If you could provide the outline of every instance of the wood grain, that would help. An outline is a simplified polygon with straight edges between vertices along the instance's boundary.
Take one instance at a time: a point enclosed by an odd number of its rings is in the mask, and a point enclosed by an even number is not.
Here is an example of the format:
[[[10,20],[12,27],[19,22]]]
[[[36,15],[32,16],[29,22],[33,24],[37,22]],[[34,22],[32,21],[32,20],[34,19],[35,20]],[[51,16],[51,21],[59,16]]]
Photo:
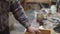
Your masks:
[[[51,30],[40,30],[41,32],[41,34],[51,34]],[[31,34],[29,32],[25,32],[25,34]]]

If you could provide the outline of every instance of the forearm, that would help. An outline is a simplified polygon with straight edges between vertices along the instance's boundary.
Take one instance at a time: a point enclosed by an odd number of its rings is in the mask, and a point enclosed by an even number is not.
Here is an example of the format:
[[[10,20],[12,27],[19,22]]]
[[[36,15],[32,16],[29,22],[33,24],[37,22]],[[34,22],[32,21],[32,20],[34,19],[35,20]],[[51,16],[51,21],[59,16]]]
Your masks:
[[[13,13],[15,18],[17,18],[15,19],[19,21],[19,23],[20,23],[25,27],[27,28],[28,27],[31,25],[29,21],[29,20],[25,14],[23,9],[21,7],[20,10],[18,10],[14,12]]]
[[[26,28],[30,26],[31,24],[30,25],[29,20],[25,14],[25,12],[23,8],[19,2],[18,1],[14,1],[16,2],[12,3],[11,7],[12,6],[11,8],[14,10],[12,10],[13,14],[17,21],[18,19],[19,22],[20,23]]]

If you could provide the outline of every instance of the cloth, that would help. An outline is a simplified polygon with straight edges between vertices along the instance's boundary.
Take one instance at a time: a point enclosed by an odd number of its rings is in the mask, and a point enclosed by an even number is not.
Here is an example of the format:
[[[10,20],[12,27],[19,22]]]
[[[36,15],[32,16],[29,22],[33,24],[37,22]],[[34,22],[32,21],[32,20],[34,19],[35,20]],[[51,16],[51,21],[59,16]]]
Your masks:
[[[17,0],[12,1],[14,0],[7,0],[3,1],[4,0],[0,1],[0,31],[1,31],[5,30],[6,26],[10,25],[8,24],[9,22],[9,17],[8,13],[11,12],[12,12],[14,16],[16,19],[17,20],[25,27],[29,27],[30,25],[29,21],[27,17],[24,12],[24,10],[19,1]]]

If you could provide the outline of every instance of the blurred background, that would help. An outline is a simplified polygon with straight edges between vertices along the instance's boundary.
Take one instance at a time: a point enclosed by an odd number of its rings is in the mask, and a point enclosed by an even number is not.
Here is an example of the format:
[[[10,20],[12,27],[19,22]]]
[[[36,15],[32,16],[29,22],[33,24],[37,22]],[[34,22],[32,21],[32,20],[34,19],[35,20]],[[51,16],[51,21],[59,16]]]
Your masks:
[[[26,15],[27,15],[29,20],[31,21],[29,22],[33,25],[32,26],[42,29],[50,29],[51,30],[51,34],[60,34],[60,0],[19,0],[25,11]],[[13,16],[13,15],[10,11],[9,16],[9,24],[11,32],[10,34],[24,34],[25,30],[25,28],[20,24],[19,23]]]

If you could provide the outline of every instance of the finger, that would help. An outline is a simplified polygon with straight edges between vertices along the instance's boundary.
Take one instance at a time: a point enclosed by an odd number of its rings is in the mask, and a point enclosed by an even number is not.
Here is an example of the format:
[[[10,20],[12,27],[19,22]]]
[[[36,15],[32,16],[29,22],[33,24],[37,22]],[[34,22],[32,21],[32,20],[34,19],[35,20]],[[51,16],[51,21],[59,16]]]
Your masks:
[[[39,30],[36,31],[37,34],[41,34],[41,31]]]
[[[34,32],[32,32],[32,34],[37,34]]]
[[[38,34],[41,34],[41,31],[38,31]]]
[[[30,34],[35,34],[35,32],[34,31],[30,31]]]

